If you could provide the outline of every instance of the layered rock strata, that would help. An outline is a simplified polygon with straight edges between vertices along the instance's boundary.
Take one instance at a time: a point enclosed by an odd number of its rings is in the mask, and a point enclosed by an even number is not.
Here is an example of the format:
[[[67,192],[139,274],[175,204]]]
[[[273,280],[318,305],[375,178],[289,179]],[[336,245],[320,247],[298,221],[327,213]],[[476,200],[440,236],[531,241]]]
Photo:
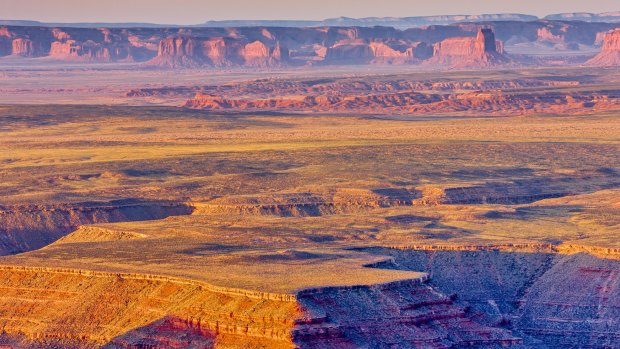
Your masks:
[[[620,293],[619,261],[596,257],[586,253],[560,254],[545,250],[541,245],[538,253],[532,245],[521,252],[501,252],[500,248],[489,247],[464,250],[436,249],[432,250],[404,249],[373,249],[380,255],[389,255],[394,258],[392,262],[380,266],[404,270],[423,270],[429,273],[431,286],[446,294],[454,294],[456,304],[467,307],[469,315],[484,324],[510,329],[513,335],[522,338],[526,348],[614,348],[620,333],[619,309]]]
[[[0,56],[47,57],[63,61],[104,62],[148,62],[147,67],[175,68],[216,67],[264,67],[288,65],[325,64],[441,64],[446,67],[469,68],[483,68],[507,64],[550,64],[520,55],[523,46],[538,50],[556,50],[558,54],[594,48],[600,43],[601,34],[615,28],[618,24],[550,21],[522,22],[501,21],[484,23],[463,23],[446,26],[433,26],[403,30],[385,27],[317,27],[295,28],[274,27],[186,28],[60,28],[25,26],[0,26]],[[504,51],[502,41],[509,44],[510,58]]]
[[[607,33],[604,37],[603,46],[601,52],[596,56],[587,62],[586,63],[587,65],[596,66],[620,66],[620,28],[614,30]]]
[[[486,67],[502,65],[509,63],[509,59],[505,56],[502,42],[495,40],[495,33],[490,29],[480,29],[475,38],[450,38],[435,44],[433,56],[429,62],[436,64],[445,65],[453,67]]]
[[[120,200],[107,203],[95,203],[63,204],[51,206],[23,205],[0,206],[0,255],[12,254],[40,248],[45,246],[62,237],[84,224],[162,219],[169,216],[190,214],[193,210],[189,205],[165,202],[145,202],[126,200]]]

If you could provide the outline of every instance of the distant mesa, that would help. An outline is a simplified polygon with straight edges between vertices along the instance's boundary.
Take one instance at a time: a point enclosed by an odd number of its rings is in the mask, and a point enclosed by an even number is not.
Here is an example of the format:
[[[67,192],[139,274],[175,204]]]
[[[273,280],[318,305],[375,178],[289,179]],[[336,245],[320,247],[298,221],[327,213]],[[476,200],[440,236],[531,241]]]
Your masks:
[[[586,64],[592,66],[620,66],[620,27],[607,33],[604,38],[602,50],[599,54],[587,62]]]
[[[405,17],[369,17],[361,18],[341,17],[312,21],[286,20],[232,20],[210,21],[206,22],[203,26],[210,27],[252,27],[263,26],[286,27],[316,27],[323,26],[346,27],[374,27],[378,26],[389,27],[400,29],[406,29],[434,25],[447,25],[466,22],[505,21],[517,21],[521,22],[534,21],[538,20],[539,17],[525,14],[507,13],[505,14],[458,15],[417,16]]]
[[[605,46],[604,52],[611,52],[614,44],[604,43],[606,33],[616,28],[618,24],[557,21],[507,21],[437,25],[401,30],[390,27],[317,27],[295,28],[288,27],[116,28],[90,28],[18,26],[0,26],[0,56],[20,57],[26,59],[37,58],[73,62],[137,62],[148,68],[189,68],[270,67],[311,65],[396,64],[434,65],[449,68],[482,68],[521,64],[543,66],[573,63],[582,65],[587,58],[586,54]]]
[[[465,37],[451,38],[441,41],[433,46],[434,50],[433,55],[429,63],[443,65],[453,67],[491,67],[510,63],[510,59],[505,55],[502,42],[495,39],[495,35],[492,29],[484,28],[479,30],[476,38]]]
[[[614,12],[606,12],[597,14],[595,13],[580,12],[572,13],[564,13],[549,15],[544,18],[550,20],[580,21],[589,22],[620,22],[620,11],[616,11]]]
[[[203,39],[188,37],[170,37],[160,41],[157,56],[146,63],[147,66],[178,68],[192,68],[204,66],[221,67],[239,66],[256,67],[270,67],[282,65],[289,60],[288,50],[277,43],[271,47],[259,40],[247,43],[240,40],[231,38],[209,38]]]
[[[43,49],[38,41],[36,43],[29,39],[25,38],[17,38],[12,41],[12,49],[11,54],[14,55],[26,57],[34,57],[38,56],[42,54]]]
[[[408,64],[419,63],[424,60],[431,57],[433,50],[431,46],[423,42],[415,42],[411,43],[406,41],[392,40],[383,41],[377,40],[361,40],[344,40],[326,49],[326,53],[324,61],[327,64]]]
[[[381,26],[402,29],[416,28],[433,25],[447,25],[463,23],[498,22],[532,22],[542,19],[537,16],[515,13],[501,13],[497,14],[449,15],[419,16],[395,17],[369,17],[361,18],[341,17],[318,20],[212,20],[196,25],[182,25],[154,23],[108,23],[104,22],[56,23],[43,22],[28,20],[0,20],[0,25],[13,26],[91,28],[179,28],[183,27],[200,28],[254,27],[272,27],[295,28],[330,26],[346,27],[344,26],[367,27]],[[593,23],[608,22],[620,22],[620,12],[607,12],[598,14],[592,13],[564,13],[548,15],[544,20],[573,21],[580,21]]]
[[[433,45],[422,42],[412,42],[408,40],[386,39],[370,39],[360,38],[360,33],[355,29],[342,33],[348,38],[337,41],[332,45],[327,47],[320,45],[317,54],[323,64],[343,65],[350,64],[414,64],[423,62],[458,68],[465,67],[492,67],[512,62],[504,53],[502,41],[495,41],[495,35],[492,29],[479,29],[476,37],[466,37],[450,38]],[[201,39],[186,37],[173,37],[161,40],[157,56],[145,64],[151,66],[176,68],[180,67],[189,68],[204,66],[223,67],[235,66],[256,67],[270,67],[290,64],[289,50],[277,43],[271,47],[258,40],[248,43],[232,38],[215,38]]]

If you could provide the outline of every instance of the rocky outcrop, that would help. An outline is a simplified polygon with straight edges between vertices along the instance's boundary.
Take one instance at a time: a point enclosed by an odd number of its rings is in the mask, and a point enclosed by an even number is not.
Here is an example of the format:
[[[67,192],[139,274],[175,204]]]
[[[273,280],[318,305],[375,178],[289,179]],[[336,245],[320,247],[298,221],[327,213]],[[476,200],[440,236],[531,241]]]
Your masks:
[[[148,62],[147,66],[171,68],[178,67],[268,67],[284,65],[327,64],[416,64],[427,62],[452,67],[485,67],[509,63],[544,64],[548,61],[518,55],[524,44],[527,53],[532,50],[574,51],[599,45],[600,33],[613,29],[616,25],[601,23],[540,21],[529,22],[500,21],[483,23],[461,23],[447,26],[433,25],[428,27],[400,30],[388,27],[315,27],[293,28],[276,27],[184,28],[58,28],[23,26],[0,27],[0,56],[11,55],[29,57],[50,56],[55,59],[90,62]],[[493,44],[492,35],[510,44],[511,59],[507,62],[501,43]]]
[[[241,54],[244,66],[257,67],[266,67],[284,65],[289,59],[289,52],[287,48],[281,46],[279,42],[271,48],[262,42],[257,40],[244,46]]]
[[[607,33],[604,38],[602,50],[599,54],[590,60],[585,64],[595,66],[620,66],[620,28],[614,30]]]
[[[286,63],[289,57],[288,50],[276,42],[272,47],[258,40],[245,44],[239,40],[231,38],[215,38],[201,39],[189,37],[170,37],[160,41],[157,56],[145,64],[148,66],[178,68],[192,68],[204,66],[219,67],[238,66],[259,67],[278,66]]]
[[[239,197],[232,197],[217,199],[204,203],[193,204],[196,214],[231,214],[293,216],[297,217],[306,216],[317,216],[364,211],[375,208],[412,205],[415,199],[420,197],[419,193],[414,190],[391,188],[370,191],[355,189],[340,189],[329,195],[316,195],[309,193],[292,193],[267,196]]]
[[[131,60],[128,48],[123,46],[118,46],[108,47],[107,45],[89,40],[84,42],[80,42],[73,40],[68,40],[66,41],[54,41],[51,45],[49,56],[56,59],[66,60],[67,59],[71,60],[73,59],[78,60],[104,62]]]
[[[77,270],[34,269],[16,267],[12,268],[0,268],[3,297],[0,301],[0,308],[5,315],[0,320],[2,331],[2,344],[35,348],[115,348],[119,349],[152,348],[204,348],[216,341],[224,348],[226,342],[246,348],[292,348],[291,333],[300,312],[294,298],[287,300],[279,300],[262,297],[253,297],[237,292],[226,292],[202,283],[163,277],[153,277],[115,273],[100,273]],[[36,316],[37,322],[28,321]]]
[[[29,58],[36,57],[50,57],[56,60],[63,60],[93,62],[108,62],[131,61],[135,58],[142,60],[154,56],[148,54],[148,49],[144,49],[146,39],[140,39],[130,42],[128,33],[123,31],[114,31],[105,28],[93,29],[63,28],[65,29],[53,28],[25,27],[26,28],[13,27],[4,29],[5,38],[0,37],[0,55],[11,55]]]
[[[559,113],[580,115],[603,110],[612,110],[620,107],[620,90],[560,92],[533,93],[527,90],[506,92],[500,90],[502,84],[497,84],[498,88],[487,91],[460,91],[452,94],[441,91],[448,91],[458,84],[445,83],[429,84],[439,91],[423,93],[414,91],[406,91],[407,84],[401,87],[392,85],[381,89],[362,85],[357,89],[346,90],[344,84],[342,89],[331,89],[325,94],[320,94],[321,88],[305,88],[301,86],[289,86],[281,91],[283,96],[274,98],[267,95],[267,91],[278,90],[272,86],[263,91],[254,91],[249,93],[259,92],[257,96],[249,96],[243,99],[200,92],[183,104],[187,108],[211,110],[261,110],[350,113],[370,113],[389,112],[394,114],[479,113],[498,115],[518,115]],[[174,92],[168,88],[160,91],[149,90],[131,92],[132,95],[145,95]],[[212,89],[216,92],[231,94],[231,91],[224,87]],[[464,90],[472,89],[475,85],[462,84]],[[194,91],[181,88],[178,92],[190,94]],[[402,92],[395,92],[400,89],[406,90]],[[295,91],[307,91],[296,94]]]
[[[168,316],[149,325],[131,331],[117,338],[115,338],[103,347],[107,349],[132,349],[136,348],[147,349],[182,348],[213,348],[216,337],[216,332],[202,327],[198,324],[182,319],[176,317]]]
[[[419,90],[429,90],[447,92],[452,92],[456,90],[469,91],[515,89],[549,87],[564,87],[579,86],[583,84],[576,80],[534,79],[527,78],[509,79],[472,79],[462,80],[428,79],[407,79],[391,77],[385,79],[376,79],[371,81],[354,78],[345,78],[318,80],[314,79],[287,80],[274,78],[249,81],[232,84],[196,86],[172,86],[139,88],[130,90],[126,93],[126,97],[153,97],[176,96],[189,96],[199,93],[208,94],[214,96],[256,96],[264,99],[274,95],[305,95],[309,96],[319,94],[325,95],[338,93],[343,95],[358,94],[369,94],[405,92]]]
[[[613,348],[620,338],[619,301],[620,284],[619,261],[599,258],[583,253],[568,255],[546,252],[504,252],[500,249],[461,251],[423,250],[412,249],[394,250],[378,248],[364,250],[393,257],[390,269],[425,271],[430,274],[429,285],[440,292],[454,296],[454,304],[468,308],[468,315],[489,326],[511,329],[512,335],[522,338],[525,348]]]
[[[338,43],[331,47],[327,48],[324,61],[327,64],[407,64],[418,63],[432,56],[432,50],[431,46],[425,43],[417,42],[413,43],[405,41],[371,41],[358,39],[356,40],[346,40]]]
[[[498,204],[509,205],[530,203],[541,200],[585,193],[591,190],[601,190],[609,186],[616,186],[618,181],[614,174],[610,176],[588,172],[568,176],[546,177],[516,180],[511,182],[489,182],[483,185],[475,185],[464,187],[450,187],[446,188],[431,186],[424,186],[416,188],[422,191],[422,198],[415,200],[414,204],[425,205],[452,204]]]
[[[585,254],[578,254],[569,256],[556,258],[550,269],[546,272],[529,288],[520,301],[521,305],[513,320],[515,327],[526,334],[542,340],[551,348],[615,348],[620,340],[620,262],[601,259]]]
[[[188,279],[153,275],[35,267],[0,266],[3,296],[0,302],[2,334],[0,344],[17,347],[54,348],[58,347],[131,349],[138,348],[188,348],[215,347],[332,349],[347,348],[444,348],[477,347],[554,348],[614,348],[620,329],[618,296],[620,275],[618,261],[601,259],[585,254],[564,255],[545,251],[546,245],[506,245],[464,249],[393,249],[382,247],[356,249],[387,257],[384,261],[367,267],[422,271],[429,273],[416,278],[383,283],[348,286],[321,286],[296,291],[291,294],[270,294],[219,287]],[[35,315],[37,322],[29,321]]]
[[[43,49],[40,42],[33,42],[32,40],[24,38],[18,38],[12,41],[12,49],[11,54],[13,55],[25,57],[36,57],[42,55]]]
[[[169,216],[190,214],[193,209],[187,205],[167,202],[137,202],[119,200],[107,203],[95,203],[67,204],[51,206],[24,205],[0,206],[0,255],[12,254],[40,248],[47,245],[69,233],[83,224],[161,219]]]
[[[175,68],[176,67],[195,67],[201,64],[197,57],[197,53],[195,53],[197,44],[196,41],[190,38],[184,38],[181,37],[177,38],[168,38],[160,41],[158,48],[157,56],[147,63],[155,66]]]
[[[492,347],[508,347],[521,344],[522,340],[505,329],[489,327],[472,321],[467,317],[465,308],[456,304],[453,298],[440,292],[421,280],[410,280],[381,285],[349,287],[332,287],[298,292],[297,298],[307,315],[298,321],[293,333],[293,339],[299,348],[325,349],[332,348],[443,348],[473,346]]]
[[[489,67],[508,64],[511,61],[504,55],[503,46],[501,42],[495,40],[494,32],[490,29],[480,29],[475,38],[464,37],[460,38],[453,38],[442,41],[434,45],[434,51],[433,56],[428,63],[443,65],[453,67]]]
[[[12,51],[12,41],[11,39],[13,35],[10,30],[6,27],[0,27],[0,57],[2,56],[6,56],[11,55]]]

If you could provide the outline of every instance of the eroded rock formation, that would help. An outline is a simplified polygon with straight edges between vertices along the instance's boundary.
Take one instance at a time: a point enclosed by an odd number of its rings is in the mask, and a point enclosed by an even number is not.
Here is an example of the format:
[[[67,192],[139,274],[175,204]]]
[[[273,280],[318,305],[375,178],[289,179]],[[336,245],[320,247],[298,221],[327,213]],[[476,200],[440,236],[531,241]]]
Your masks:
[[[599,54],[590,60],[586,63],[587,65],[598,66],[620,66],[620,28],[614,30],[607,33],[604,38],[602,50]]]
[[[465,308],[455,304],[453,298],[440,292],[421,280],[413,280],[388,284],[346,288],[336,287],[302,291],[296,297],[309,316],[298,321],[293,333],[294,340],[300,348],[324,349],[331,348],[443,348],[469,346],[504,347],[521,344],[522,340],[504,329],[489,327],[467,319]]]
[[[442,41],[434,45],[434,52],[430,62],[436,64],[445,65],[453,67],[490,67],[509,63],[509,59],[504,54],[503,45],[500,41],[496,41],[494,32],[490,29],[480,29],[475,38],[453,38]]]
[[[414,200],[420,197],[420,193],[414,190],[391,188],[373,190],[339,189],[333,193],[322,195],[316,195],[309,193],[295,193],[254,197],[232,197],[216,199],[208,202],[194,205],[197,214],[232,214],[255,215],[299,216],[319,216],[331,214],[357,212],[375,208],[413,205]]]
[[[390,268],[409,270],[424,270],[430,273],[430,285],[443,293],[455,295],[457,305],[469,307],[468,314],[484,324],[510,329],[513,336],[522,338],[526,348],[582,348],[586,347],[597,348],[614,347],[620,332],[618,298],[620,274],[618,270],[619,261],[599,258],[583,253],[568,255],[546,252],[500,252],[500,248],[488,250],[453,251],[405,249],[401,250],[375,249],[375,253],[391,255],[394,259]]]
[[[566,255],[533,249],[519,253],[519,246],[512,246],[517,250],[506,252],[494,247],[466,250],[435,249],[431,250],[368,248],[362,250],[391,258],[369,267],[427,271],[428,276],[379,284],[352,286],[334,286],[305,289],[280,297],[215,287],[199,282],[172,277],[48,268],[0,267],[3,293],[0,309],[11,309],[0,321],[3,331],[0,344],[16,347],[135,348],[188,348],[201,347],[236,348],[385,348],[513,347],[517,348],[614,347],[620,329],[618,297],[619,283],[618,261],[601,259],[587,254]],[[38,322],[27,321],[33,314],[37,316]],[[89,322],[80,321],[85,315],[91,318]]]
[[[51,57],[57,60],[93,62],[147,62],[149,67],[226,67],[235,66],[262,67],[286,65],[327,64],[416,64],[427,62],[452,67],[485,67],[509,63],[532,64],[553,64],[554,60],[543,61],[518,55],[523,46],[532,50],[577,51],[599,45],[602,34],[618,25],[605,23],[565,22],[546,21],[524,22],[501,21],[483,23],[463,23],[445,26],[433,25],[428,27],[403,30],[386,27],[315,27],[293,28],[276,27],[184,28],[64,28],[0,26],[0,56]],[[493,43],[493,36],[509,45],[511,56],[508,62],[501,43]]]
[[[276,42],[272,47],[258,40],[248,43],[232,38],[216,38],[200,39],[189,37],[171,37],[160,41],[157,56],[148,62],[148,66],[180,68],[178,67],[190,68],[204,66],[220,67],[235,66],[262,67],[282,65],[289,59],[288,50]]]
[[[14,55],[26,57],[34,57],[39,56],[43,53],[43,49],[40,44],[40,42],[33,42],[32,40],[24,38],[18,38],[12,41],[12,49],[11,54]]]
[[[399,92],[378,92],[373,94],[356,92],[333,92],[329,95],[319,95],[309,94],[304,97],[284,95],[278,98],[228,98],[209,93],[198,93],[182,105],[187,108],[213,110],[266,110],[315,112],[362,113],[379,113],[408,114],[413,113],[422,114],[445,113],[487,113],[497,115],[525,115],[539,113],[587,114],[599,110],[608,110],[620,107],[620,91],[613,90],[573,92],[569,93],[557,92],[533,93],[526,91],[503,92],[499,89],[489,91],[461,92],[451,94],[434,91],[430,93],[422,93],[413,91]]]
[[[184,348],[207,347],[215,341],[222,347],[237,345],[246,348],[294,348],[290,338],[295,319],[300,316],[298,306],[294,300],[276,300],[210,289],[208,285],[164,277],[156,278],[138,275],[106,273],[92,273],[67,270],[15,268],[0,268],[0,277],[3,287],[3,299],[0,303],[0,308],[13,310],[0,320],[3,335],[2,342],[12,347],[61,348],[90,348],[97,347],[130,349],[139,348]],[[39,320],[35,324],[27,319],[34,316]]]
[[[0,206],[0,255],[12,254],[40,248],[45,246],[71,232],[81,225],[96,223],[160,219],[173,215],[181,215],[190,214],[193,209],[187,205],[173,203],[141,202],[121,201],[106,203],[92,203],[70,204],[51,206],[24,205],[8,206]]]
[[[326,49],[324,62],[327,64],[407,64],[418,63],[428,58],[432,55],[432,48],[425,43],[419,42],[395,41],[371,41],[359,39],[353,40],[344,40]]]

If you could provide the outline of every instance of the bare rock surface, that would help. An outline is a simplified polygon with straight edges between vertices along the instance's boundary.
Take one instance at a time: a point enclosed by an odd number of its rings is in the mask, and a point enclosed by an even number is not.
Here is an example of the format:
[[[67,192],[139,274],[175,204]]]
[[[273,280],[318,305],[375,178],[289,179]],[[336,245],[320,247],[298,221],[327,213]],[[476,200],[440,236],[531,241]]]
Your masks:
[[[604,37],[603,45],[601,53],[600,53],[586,63],[587,65],[598,66],[620,66],[620,28],[614,30],[607,33]]]

